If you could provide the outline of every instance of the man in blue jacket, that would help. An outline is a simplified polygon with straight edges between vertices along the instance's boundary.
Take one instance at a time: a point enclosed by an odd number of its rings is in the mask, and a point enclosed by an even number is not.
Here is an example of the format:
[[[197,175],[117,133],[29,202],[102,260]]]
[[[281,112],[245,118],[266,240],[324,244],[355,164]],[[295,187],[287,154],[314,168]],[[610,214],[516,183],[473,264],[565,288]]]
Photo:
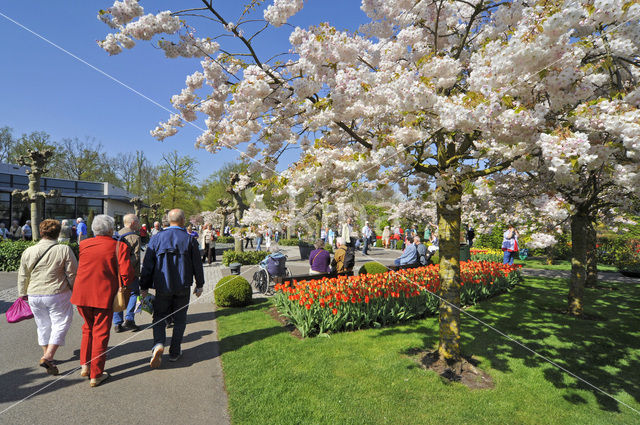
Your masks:
[[[415,243],[411,240],[407,240],[407,245],[404,250],[402,255],[398,258],[393,261],[396,266],[401,266],[414,264],[418,261],[418,256],[417,249]]]
[[[166,329],[165,320],[169,315],[174,317],[174,325],[169,353],[169,361],[177,361],[181,356],[181,344],[186,326],[187,318],[187,310],[190,298],[190,289],[195,277],[196,285],[194,293],[198,298],[202,293],[204,282],[204,272],[197,241],[188,234],[184,228],[185,220],[184,212],[179,209],[174,209],[168,212],[169,227],[152,237],[147,247],[144,258],[140,281],[141,294],[143,298],[147,296],[149,288],[155,288],[155,298],[153,304],[153,329],[154,343],[150,365],[153,369],[160,367],[166,339]]]

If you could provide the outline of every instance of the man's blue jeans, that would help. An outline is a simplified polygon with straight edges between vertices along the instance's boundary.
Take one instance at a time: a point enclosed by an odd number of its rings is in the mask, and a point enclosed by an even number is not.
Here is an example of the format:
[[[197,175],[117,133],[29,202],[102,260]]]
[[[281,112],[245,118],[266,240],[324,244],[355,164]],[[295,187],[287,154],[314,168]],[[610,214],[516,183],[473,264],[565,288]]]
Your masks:
[[[186,327],[187,317],[187,311],[190,298],[190,288],[188,287],[180,291],[171,293],[156,293],[153,305],[154,312],[153,313],[153,332],[154,340],[153,347],[157,344],[165,345],[166,339],[166,318],[171,315],[174,320],[174,325],[171,339],[170,354],[178,355],[181,351],[181,344]]]
[[[140,293],[139,288],[139,280],[135,279],[130,285],[131,291],[131,295],[125,312],[118,312],[114,313],[113,320],[113,325],[123,324],[123,315],[126,321],[134,321],[135,318],[134,315],[137,298]],[[123,314],[126,313],[126,316]]]
[[[512,265],[516,256],[517,252],[509,251],[504,251],[503,262],[503,264],[507,264]]]
[[[394,260],[394,264],[397,266],[398,266],[402,265],[400,264],[400,260],[399,258]]]
[[[367,255],[369,247],[370,240],[371,239],[367,237],[363,239],[365,240],[364,241],[363,254]]]
[[[261,249],[262,237],[257,237],[256,240],[256,251],[260,251]]]

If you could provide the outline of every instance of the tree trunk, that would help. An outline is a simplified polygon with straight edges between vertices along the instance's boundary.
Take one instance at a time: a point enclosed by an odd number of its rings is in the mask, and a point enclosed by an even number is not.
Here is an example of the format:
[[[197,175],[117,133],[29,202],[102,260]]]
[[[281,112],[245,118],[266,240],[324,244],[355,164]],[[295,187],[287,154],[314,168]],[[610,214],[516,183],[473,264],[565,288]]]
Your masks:
[[[439,249],[440,260],[439,265],[440,288],[438,295],[447,301],[440,301],[439,314],[439,357],[450,363],[455,363],[461,361],[460,332],[460,294],[461,290],[460,279],[460,248],[459,244],[461,217],[461,203],[462,188],[458,185],[449,183],[447,189],[438,188],[437,191],[445,191],[443,200],[436,204],[439,218],[438,227]]]
[[[234,246],[235,252],[243,252],[243,238],[241,237],[235,237],[234,242]]]
[[[598,282],[598,274],[597,263],[598,259],[596,246],[597,242],[596,226],[593,221],[589,220],[587,232],[587,241],[586,264],[586,280],[585,285],[592,288],[597,286]]]
[[[43,200],[40,196],[36,196],[30,201],[31,217],[32,240],[37,242],[40,238],[39,231],[39,226],[42,220],[42,209]]]
[[[587,238],[588,226],[590,222],[589,217],[578,208],[578,212],[571,217],[572,258],[572,264],[570,285],[568,297],[568,314],[575,316],[580,316],[583,312],[583,299],[586,276]]]

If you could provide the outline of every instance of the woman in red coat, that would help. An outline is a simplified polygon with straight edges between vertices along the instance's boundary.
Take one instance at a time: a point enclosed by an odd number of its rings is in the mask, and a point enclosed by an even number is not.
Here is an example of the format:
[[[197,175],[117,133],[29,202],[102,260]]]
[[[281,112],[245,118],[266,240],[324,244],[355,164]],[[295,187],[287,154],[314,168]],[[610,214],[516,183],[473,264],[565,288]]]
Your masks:
[[[92,222],[91,228],[96,237],[80,241],[78,269],[71,303],[78,307],[78,312],[84,319],[80,358],[82,367],[81,376],[91,376],[90,386],[94,387],[99,385],[110,376],[104,369],[113,313],[113,301],[119,287],[118,278],[118,272],[122,283],[126,287],[134,278],[134,271],[130,261],[129,249],[125,243],[116,241],[112,237],[114,230],[114,219],[106,215],[97,215]]]

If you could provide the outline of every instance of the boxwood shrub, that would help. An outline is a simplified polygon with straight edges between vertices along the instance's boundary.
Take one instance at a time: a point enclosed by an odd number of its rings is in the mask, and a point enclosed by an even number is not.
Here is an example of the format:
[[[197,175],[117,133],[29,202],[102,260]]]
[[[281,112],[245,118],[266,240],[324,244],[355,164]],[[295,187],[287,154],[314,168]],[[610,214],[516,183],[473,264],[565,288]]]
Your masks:
[[[0,242],[0,271],[5,271],[10,272],[19,270],[20,261],[23,251],[29,247],[35,245],[37,241],[5,241]],[[62,243],[70,246],[78,259],[78,243]]]
[[[251,251],[237,252],[233,250],[224,250],[222,261],[223,265],[228,266],[231,264],[236,262],[245,265],[254,265],[259,263],[268,255],[268,251]]]
[[[299,246],[299,244],[304,241],[302,241],[296,238],[292,238],[288,239],[286,238],[284,238],[279,240],[278,244],[282,246]]]
[[[379,263],[375,262],[367,262],[361,266],[358,272],[359,276],[361,274],[375,274],[384,273],[388,271],[387,267]]]
[[[245,306],[251,303],[252,295],[252,290],[250,284],[244,277],[237,275],[233,275],[224,277],[218,281],[214,290],[214,296],[216,305],[222,307],[240,307]]]
[[[234,243],[234,237],[232,236],[221,236],[217,238],[216,242],[219,243]]]

